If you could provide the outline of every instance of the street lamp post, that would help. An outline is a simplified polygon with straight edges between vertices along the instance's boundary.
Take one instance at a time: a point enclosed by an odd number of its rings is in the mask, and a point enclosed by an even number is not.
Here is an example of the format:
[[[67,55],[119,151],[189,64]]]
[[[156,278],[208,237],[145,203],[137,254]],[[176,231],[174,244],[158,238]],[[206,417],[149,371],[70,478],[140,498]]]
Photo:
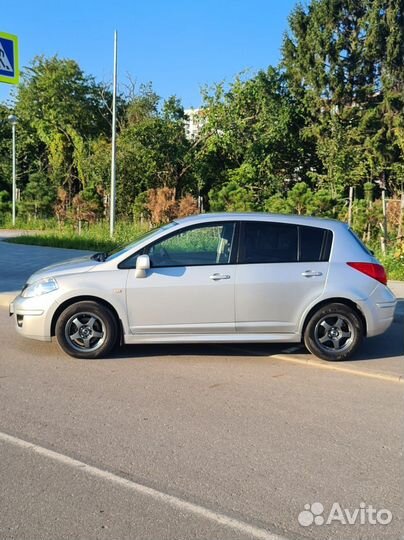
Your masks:
[[[7,120],[11,123],[12,129],[12,223],[15,227],[16,217],[16,131],[17,117],[14,115],[9,115]]]
[[[111,180],[110,203],[110,236],[113,237],[115,229],[116,196],[116,106],[117,84],[118,47],[118,43],[117,30],[114,33],[114,57],[113,80],[113,92],[112,115],[112,141],[111,148],[112,146],[111,157]]]

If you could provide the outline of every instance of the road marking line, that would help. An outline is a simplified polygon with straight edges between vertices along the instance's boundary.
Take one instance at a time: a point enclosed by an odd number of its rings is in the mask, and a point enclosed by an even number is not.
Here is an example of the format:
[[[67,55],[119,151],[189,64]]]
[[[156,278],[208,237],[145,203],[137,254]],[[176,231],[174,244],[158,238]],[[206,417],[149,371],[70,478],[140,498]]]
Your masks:
[[[334,371],[370,378],[397,383],[404,383],[404,376],[398,375],[390,375],[377,372],[361,371],[351,368],[325,363],[321,363],[320,361],[309,359],[302,359],[294,357],[290,357],[281,354],[269,355],[268,358],[275,359],[282,361],[303,365],[307,365],[323,369]]]
[[[45,448],[7,434],[0,431],[0,441],[11,444],[17,447],[25,449],[63,464],[85,472],[90,475],[116,484],[138,493],[152,498],[179,509],[199,516],[250,536],[257,539],[268,540],[286,540],[286,538],[261,528],[254,526],[242,521],[232,518],[224,514],[210,510],[200,505],[192,503],[180,498],[143,485],[90,465],[57,452]]]
[[[319,360],[308,358],[303,359],[291,356],[287,356],[281,353],[289,354],[298,350],[302,350],[302,347],[293,347],[284,350],[280,353],[271,355],[265,354],[240,346],[240,348],[234,347],[225,347],[229,350],[233,350],[238,353],[242,352],[248,355],[254,356],[258,358],[262,358],[273,359],[313,367],[317,367],[323,369],[340,372],[363,377],[397,383],[404,383],[404,375],[391,375],[378,372],[362,371],[354,368],[344,367],[339,363],[323,363]]]

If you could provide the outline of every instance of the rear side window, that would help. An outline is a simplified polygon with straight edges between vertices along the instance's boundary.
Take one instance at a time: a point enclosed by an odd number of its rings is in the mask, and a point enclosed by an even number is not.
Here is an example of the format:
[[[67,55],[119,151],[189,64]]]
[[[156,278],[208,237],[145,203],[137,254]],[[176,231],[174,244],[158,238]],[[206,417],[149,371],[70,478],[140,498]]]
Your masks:
[[[332,234],[330,230],[315,227],[299,226],[299,262],[309,262],[328,261],[329,258],[332,240]]]
[[[332,240],[332,232],[321,228],[282,223],[266,222],[251,222],[243,222],[240,240],[240,244],[238,261],[242,264],[267,263],[304,262],[329,261]]]
[[[248,264],[257,263],[268,263],[297,262],[298,252],[298,231],[297,226],[289,224],[266,222],[251,222],[243,222],[240,246],[239,262]]]

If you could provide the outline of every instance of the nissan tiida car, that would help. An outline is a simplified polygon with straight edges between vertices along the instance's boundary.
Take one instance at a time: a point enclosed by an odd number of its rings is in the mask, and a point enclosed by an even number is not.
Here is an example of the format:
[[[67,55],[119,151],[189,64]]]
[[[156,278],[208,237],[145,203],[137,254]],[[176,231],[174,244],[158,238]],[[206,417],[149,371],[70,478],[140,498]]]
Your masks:
[[[206,214],[180,219],[146,234],[124,248],[108,253],[100,253],[49,266],[33,274],[10,306],[18,332],[28,338],[50,342],[55,335],[63,351],[77,358],[97,358],[107,355],[117,344],[174,343],[277,342],[304,343],[311,353],[325,360],[345,360],[355,353],[363,338],[382,334],[392,324],[396,300],[386,283],[384,268],[346,225],[337,221],[305,217],[262,214]]]

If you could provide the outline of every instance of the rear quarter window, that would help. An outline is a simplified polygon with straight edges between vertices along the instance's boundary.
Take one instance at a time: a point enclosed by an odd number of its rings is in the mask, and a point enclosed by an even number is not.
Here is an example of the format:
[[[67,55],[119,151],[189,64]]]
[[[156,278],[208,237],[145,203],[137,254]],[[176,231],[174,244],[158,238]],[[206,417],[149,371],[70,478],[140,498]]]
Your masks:
[[[313,262],[328,261],[330,254],[332,242],[332,233],[330,230],[321,228],[305,226],[299,226],[299,262]]]

